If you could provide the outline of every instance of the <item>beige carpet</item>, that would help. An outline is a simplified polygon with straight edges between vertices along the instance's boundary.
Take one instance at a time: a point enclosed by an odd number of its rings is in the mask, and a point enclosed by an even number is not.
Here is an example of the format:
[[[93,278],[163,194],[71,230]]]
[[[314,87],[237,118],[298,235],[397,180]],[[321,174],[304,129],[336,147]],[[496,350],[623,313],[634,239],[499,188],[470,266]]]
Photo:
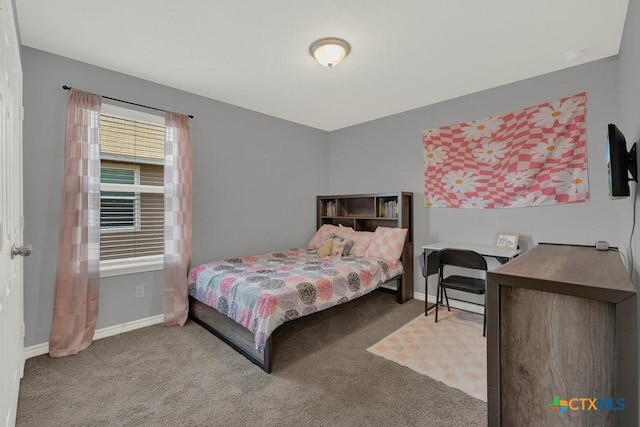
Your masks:
[[[142,427],[150,426],[263,427],[313,426],[340,427],[487,426],[487,404],[432,379],[370,353],[366,349],[414,318],[423,310],[423,302],[415,300],[397,305],[395,295],[375,291],[348,303],[281,325],[274,337],[275,352],[272,375],[266,374],[228,346],[196,324],[189,322],[182,328],[157,325],[98,340],[78,355],[54,359],[42,355],[27,360],[20,390],[17,417],[17,427],[123,426]]]
[[[420,315],[410,322],[367,349],[372,353],[412,369],[480,400],[487,401],[486,369],[486,339],[482,335],[482,315],[452,309],[451,313],[445,310],[439,312],[439,323],[434,323],[435,316],[433,310],[428,316]]]

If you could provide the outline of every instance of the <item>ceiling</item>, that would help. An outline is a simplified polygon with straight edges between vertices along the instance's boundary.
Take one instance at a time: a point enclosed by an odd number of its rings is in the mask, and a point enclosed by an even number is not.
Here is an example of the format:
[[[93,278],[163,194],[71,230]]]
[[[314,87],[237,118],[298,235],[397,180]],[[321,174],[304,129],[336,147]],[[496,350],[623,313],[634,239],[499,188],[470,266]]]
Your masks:
[[[628,0],[538,0],[528,2],[508,0],[226,0],[54,0],[15,0],[22,44],[319,129],[330,131],[617,54],[620,46]],[[320,65],[307,53],[311,41],[329,36],[345,38],[352,46],[351,54],[333,70]],[[585,50],[581,58],[566,60],[565,53],[576,50]]]

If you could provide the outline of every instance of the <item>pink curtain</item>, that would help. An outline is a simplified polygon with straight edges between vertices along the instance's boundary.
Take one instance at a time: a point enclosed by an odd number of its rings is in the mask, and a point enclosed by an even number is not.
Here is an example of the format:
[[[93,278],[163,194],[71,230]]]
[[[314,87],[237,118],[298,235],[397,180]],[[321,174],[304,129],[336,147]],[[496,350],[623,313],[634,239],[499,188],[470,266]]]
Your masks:
[[[192,219],[191,209],[192,197],[192,170],[191,141],[189,125],[189,120],[188,116],[167,112],[165,122],[165,144],[164,189],[165,193],[164,204],[165,221],[164,242],[165,247],[163,300],[164,304],[164,325],[184,325],[188,315],[188,289],[187,272],[189,264],[191,249]]]
[[[98,312],[100,217],[100,158],[99,133],[101,100],[100,96],[72,89],[69,95],[66,127],[64,173],[60,231],[57,252],[57,264],[52,327],[49,339],[49,352],[52,357],[58,357],[76,354],[90,345],[94,334]]]

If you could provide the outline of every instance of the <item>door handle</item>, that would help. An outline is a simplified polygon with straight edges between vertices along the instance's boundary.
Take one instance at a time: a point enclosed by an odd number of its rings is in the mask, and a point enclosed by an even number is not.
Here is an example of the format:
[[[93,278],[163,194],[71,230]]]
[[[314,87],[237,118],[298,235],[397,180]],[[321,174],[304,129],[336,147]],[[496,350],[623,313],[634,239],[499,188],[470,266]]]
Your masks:
[[[24,257],[29,256],[32,252],[33,249],[31,245],[26,244],[17,248],[15,245],[12,245],[11,253],[11,257],[12,259],[17,255],[23,256]]]

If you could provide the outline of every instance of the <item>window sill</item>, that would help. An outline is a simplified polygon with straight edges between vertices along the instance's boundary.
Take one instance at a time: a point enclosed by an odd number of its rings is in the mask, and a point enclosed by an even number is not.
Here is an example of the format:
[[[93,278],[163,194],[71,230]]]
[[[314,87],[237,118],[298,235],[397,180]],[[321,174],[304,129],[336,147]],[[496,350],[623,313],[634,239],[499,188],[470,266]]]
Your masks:
[[[124,275],[151,271],[162,270],[164,263],[164,255],[155,255],[153,256],[140,257],[101,261],[100,264],[100,278]]]

